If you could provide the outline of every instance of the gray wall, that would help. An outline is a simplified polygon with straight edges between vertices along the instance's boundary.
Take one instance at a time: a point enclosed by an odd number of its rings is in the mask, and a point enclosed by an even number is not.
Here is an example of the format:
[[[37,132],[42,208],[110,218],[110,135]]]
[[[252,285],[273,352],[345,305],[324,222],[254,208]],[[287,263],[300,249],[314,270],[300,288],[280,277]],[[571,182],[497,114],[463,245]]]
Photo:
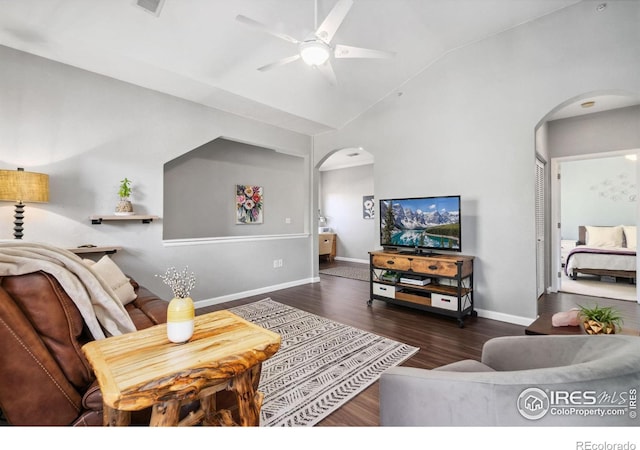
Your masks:
[[[634,93],[640,92],[640,51],[640,29],[637,22],[640,3],[628,1],[616,2],[603,14],[595,13],[596,2],[586,1],[448,54],[402,87],[403,96],[392,93],[343,129],[316,137],[315,164],[334,149],[361,145],[375,156],[374,180],[376,197],[419,195],[427,190],[434,195],[458,193],[462,196],[463,253],[475,256],[475,296],[477,306],[483,316],[529,324],[536,315],[536,243],[534,230],[535,192],[535,129],[542,119],[557,106],[584,93],[610,89]]]
[[[307,183],[308,159],[284,154],[263,148],[223,139],[216,139],[165,164],[164,173],[164,239],[174,239],[291,234],[305,232],[305,221],[308,211],[307,205],[308,190],[303,188]],[[237,184],[259,186],[263,188],[263,222],[259,224],[236,224],[235,188]]]
[[[549,126],[548,132],[550,153],[552,157],[564,157],[614,151],[640,148],[640,106],[623,108],[548,122]]]
[[[321,210],[328,220],[327,226],[331,227],[337,235],[337,248],[337,258],[359,262],[368,262],[368,252],[373,250],[378,244],[378,220],[363,219],[362,208],[363,196],[373,195],[374,191],[373,180],[373,164],[326,171],[320,171],[321,185]],[[377,199],[373,199],[377,210]]]
[[[166,163],[219,137],[276,150],[308,160],[311,149],[311,137],[236,116],[11,49],[0,46],[0,168],[21,168],[50,174],[50,202],[46,204],[28,204],[25,215],[25,239],[67,247],[90,243],[101,245],[120,245],[124,249],[112,257],[128,273],[160,295],[169,296],[171,292],[156,275],[173,266],[179,269],[188,265],[197,277],[197,286],[192,294],[195,301],[231,299],[243,292],[252,294],[277,287],[309,282],[313,277],[313,251],[315,242],[308,233],[308,219],[303,227],[307,233],[300,236],[260,237],[218,241],[206,240],[182,245],[163,243],[163,176]],[[91,225],[88,217],[93,214],[111,214],[115,207],[119,181],[126,176],[132,180],[134,209],[139,212],[157,215],[162,218],[150,224],[113,222]],[[12,239],[13,204],[0,202],[0,239]],[[304,201],[294,209],[306,211],[305,217],[310,217],[310,167],[306,167],[301,184],[294,188],[303,191]],[[194,208],[198,208],[217,194],[190,199]],[[283,268],[273,268],[273,259],[283,259]]]

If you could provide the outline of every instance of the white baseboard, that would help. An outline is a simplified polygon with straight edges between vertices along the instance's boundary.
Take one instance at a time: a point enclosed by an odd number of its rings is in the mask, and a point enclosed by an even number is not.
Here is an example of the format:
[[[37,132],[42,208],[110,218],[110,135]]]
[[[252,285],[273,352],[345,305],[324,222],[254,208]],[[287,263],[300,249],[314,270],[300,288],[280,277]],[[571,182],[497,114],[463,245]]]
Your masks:
[[[249,297],[262,294],[266,294],[278,290],[307,284],[320,282],[320,277],[314,277],[294,281],[247,291],[240,292],[224,296],[200,300],[193,303],[196,309]],[[476,309],[479,317],[525,326],[530,325],[535,319],[511,315],[488,310]]]
[[[349,258],[337,256],[336,255],[335,260],[341,261],[352,262],[358,263],[369,264],[369,260],[365,260],[353,258]]]
[[[484,310],[480,309],[475,309],[479,317],[490,319],[513,324],[525,326],[529,326],[536,318],[530,318],[501,313],[493,311]]]
[[[267,293],[287,288],[318,282],[320,281],[320,277],[314,277],[312,278],[302,279],[276,285],[268,286],[258,289],[240,292],[224,296],[200,300],[194,302],[194,306],[196,309],[204,307],[227,302],[253,296]]]

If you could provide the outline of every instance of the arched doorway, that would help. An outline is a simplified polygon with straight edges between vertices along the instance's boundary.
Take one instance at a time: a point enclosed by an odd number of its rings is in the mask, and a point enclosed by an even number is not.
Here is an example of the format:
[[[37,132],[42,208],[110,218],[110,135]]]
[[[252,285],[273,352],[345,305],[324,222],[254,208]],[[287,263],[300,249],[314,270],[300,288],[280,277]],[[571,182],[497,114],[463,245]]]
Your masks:
[[[355,263],[368,263],[368,252],[372,250],[376,244],[376,228],[377,220],[374,206],[373,211],[364,212],[364,201],[369,198],[368,205],[374,204],[374,175],[373,170],[374,156],[361,147],[350,147],[335,150],[326,155],[316,166],[317,180],[317,219],[318,233],[330,234],[335,237],[335,255],[331,256],[339,261]],[[325,258],[326,251],[319,256]]]
[[[545,173],[549,181],[544,185],[549,194],[545,204],[546,221],[545,230],[546,247],[544,252],[545,284],[550,292],[557,292],[561,287],[564,274],[562,257],[568,252],[563,250],[563,241],[566,247],[578,235],[577,226],[566,227],[568,221],[566,215],[563,220],[561,190],[562,186],[561,165],[570,161],[609,158],[637,153],[640,143],[633,131],[629,129],[629,123],[638,123],[640,115],[640,95],[611,91],[601,91],[583,94],[560,104],[549,113],[536,127],[536,152],[550,162]],[[589,200],[591,185],[578,200],[579,204],[584,206],[585,210],[596,202]],[[636,161],[631,175],[634,179],[632,185],[639,186]],[[638,221],[638,208],[634,205],[635,214],[631,213],[634,226]],[[598,225],[608,225],[602,214],[603,218]],[[587,221],[598,221],[590,217]],[[582,225],[596,225],[594,222]]]

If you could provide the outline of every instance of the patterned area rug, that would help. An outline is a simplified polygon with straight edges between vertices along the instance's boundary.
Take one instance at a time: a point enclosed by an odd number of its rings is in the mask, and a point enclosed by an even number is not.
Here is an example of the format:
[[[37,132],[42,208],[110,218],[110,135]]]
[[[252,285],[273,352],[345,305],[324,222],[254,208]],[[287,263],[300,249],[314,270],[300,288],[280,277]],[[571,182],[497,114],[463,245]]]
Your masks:
[[[335,267],[324,269],[319,271],[320,274],[335,276],[346,278],[354,279],[368,282],[370,279],[369,266],[364,264],[362,268],[357,267],[345,266]]]
[[[398,365],[416,353],[420,349],[370,333],[267,299],[230,309],[234,313],[250,321],[280,334],[282,339],[280,350],[271,358],[263,363],[261,379],[259,389],[265,396],[261,412],[261,426],[313,426],[344,404],[377,380],[381,372],[390,367]]]

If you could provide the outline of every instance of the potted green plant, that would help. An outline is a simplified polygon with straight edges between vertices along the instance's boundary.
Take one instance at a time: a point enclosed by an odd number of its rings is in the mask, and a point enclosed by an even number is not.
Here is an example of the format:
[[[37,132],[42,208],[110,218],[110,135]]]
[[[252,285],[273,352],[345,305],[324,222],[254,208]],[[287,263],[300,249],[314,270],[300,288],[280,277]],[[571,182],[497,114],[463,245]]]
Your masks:
[[[581,318],[585,331],[589,334],[614,334],[621,329],[623,320],[619,312],[612,307],[602,307],[596,304],[594,307],[586,307],[579,305],[579,317]]]
[[[130,200],[131,191],[131,180],[125,177],[124,179],[120,181],[120,185],[118,193],[120,199],[116,207],[115,215],[130,215],[134,214],[132,204]]]

